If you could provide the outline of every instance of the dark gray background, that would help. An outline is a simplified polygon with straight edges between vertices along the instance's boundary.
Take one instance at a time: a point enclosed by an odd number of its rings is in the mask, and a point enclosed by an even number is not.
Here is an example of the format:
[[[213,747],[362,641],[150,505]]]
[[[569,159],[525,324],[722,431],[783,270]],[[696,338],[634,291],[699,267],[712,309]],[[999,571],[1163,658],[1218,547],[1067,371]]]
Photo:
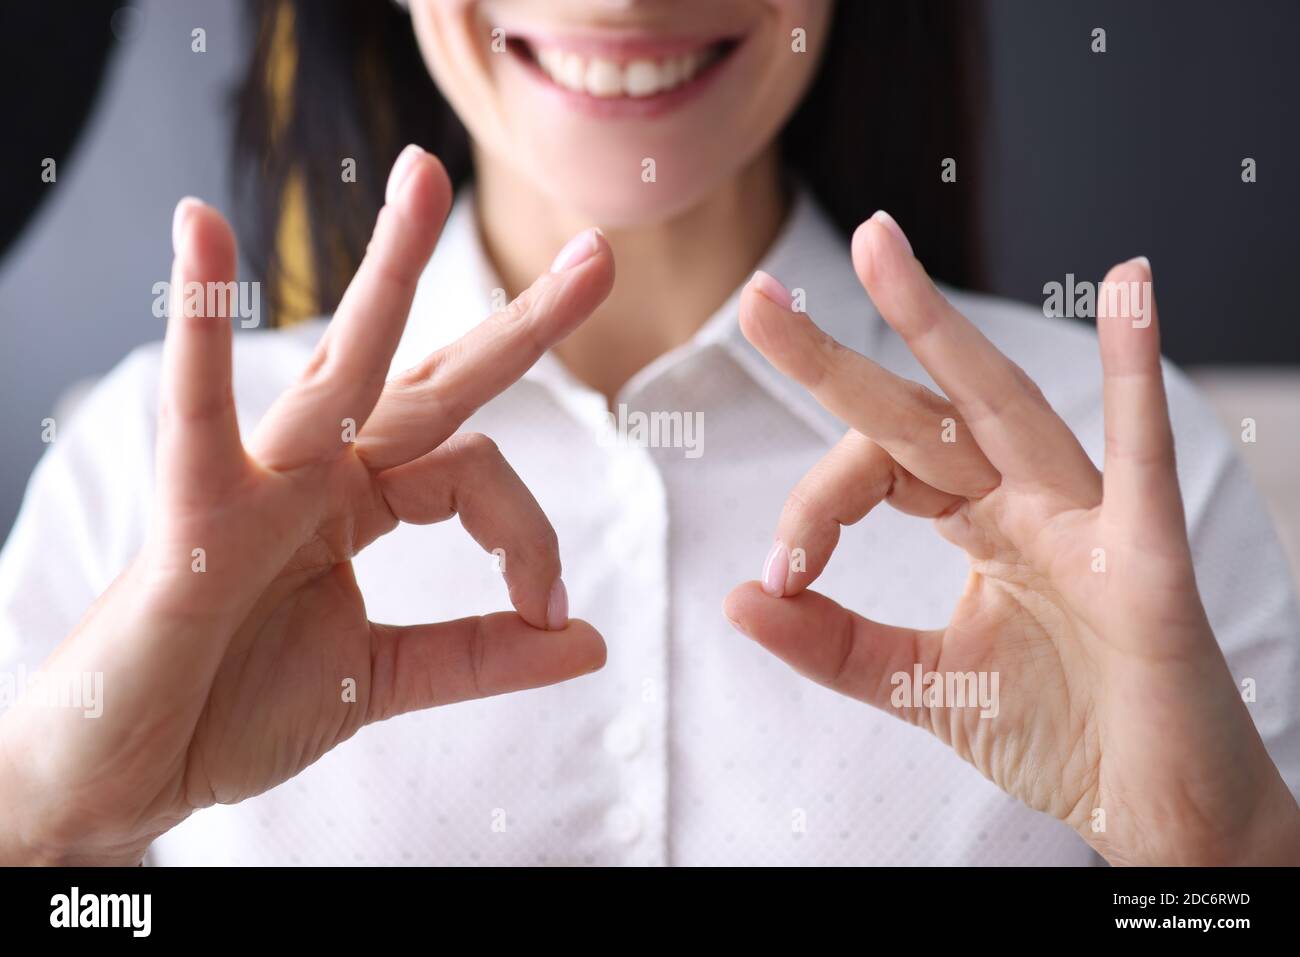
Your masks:
[[[1115,261],[1145,253],[1154,263],[1167,353],[1184,364],[1300,364],[1299,317],[1291,287],[1299,245],[1292,235],[1300,198],[1295,102],[1300,85],[1300,4],[1291,0],[1076,0],[990,0],[988,6],[993,96],[986,115],[985,224],[990,291],[1041,303],[1043,284],[1067,275],[1096,279]],[[170,214],[177,198],[189,192],[228,209],[229,92],[249,47],[235,0],[141,0],[112,62],[92,123],[27,233],[0,265],[0,441],[7,453],[0,465],[0,534],[7,533],[31,469],[41,453],[40,422],[72,383],[108,371],[132,346],[161,336],[160,322],[150,314],[151,285],[168,274]],[[1239,165],[1246,155],[1258,161],[1259,183],[1242,184]],[[1108,53],[1090,53],[1090,32],[1097,25],[1107,30]],[[190,52],[190,29],[207,29],[208,53]],[[69,29],[77,28],[75,7],[69,9]]]
[[[1300,97],[1300,1],[1125,0],[1102,2],[996,0],[988,4],[993,82],[986,215],[993,292],[1040,302],[1043,283],[1070,273],[1096,279],[1116,260],[1145,253],[1152,261],[1166,352],[1179,363],[1300,364],[1299,312],[1291,285],[1300,251],[1293,222],[1299,212],[1297,102]],[[1096,25],[1107,29],[1108,53],[1091,54],[1087,38]],[[1258,161],[1258,182],[1241,183],[1242,158]]]

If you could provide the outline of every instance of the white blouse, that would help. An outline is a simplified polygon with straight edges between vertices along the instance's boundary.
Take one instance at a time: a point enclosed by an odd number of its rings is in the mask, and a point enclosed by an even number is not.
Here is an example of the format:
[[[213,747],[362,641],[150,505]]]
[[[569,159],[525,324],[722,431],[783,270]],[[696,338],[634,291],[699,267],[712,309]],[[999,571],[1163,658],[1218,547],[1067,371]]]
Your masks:
[[[405,715],[364,729],[297,777],[244,804],[204,809],[155,843],[147,860],[157,864],[1088,864],[1098,859],[1072,829],[1009,798],[927,733],[809,682],[731,628],[721,612],[722,597],[738,582],[758,577],[786,493],[845,430],[801,389],[773,371],[740,335],[734,296],[685,344],[640,371],[617,398],[629,412],[687,412],[696,431],[676,446],[617,441],[602,396],[578,383],[549,355],[465,425],[492,437],[534,493],[558,530],[572,615],[592,621],[609,643],[605,669],[563,685]],[[39,464],[0,564],[0,672],[37,667],[141,545],[151,494],[159,347],[132,352],[81,407]],[[1168,383],[1198,580],[1235,678],[1258,683],[1251,712],[1292,791],[1300,785],[1300,623],[1285,560],[1265,511],[1228,439],[1183,377],[1171,370]],[[875,620],[925,627],[944,624],[963,587],[967,561],[924,522],[883,507],[846,533],[817,588]],[[402,526],[361,553],[354,566],[372,620],[397,624],[450,619],[509,607],[495,563],[453,522],[428,527]],[[852,271],[847,242],[805,196],[761,267],[806,294],[807,311],[834,336],[900,374],[933,384],[875,312]],[[1033,377],[1097,462],[1102,451],[1101,376],[1095,338],[1088,329],[997,299],[950,291],[954,304]],[[486,316],[497,281],[483,255],[468,194],[460,196],[420,288],[393,368],[405,368]],[[282,331],[236,335],[235,392],[242,427],[248,430],[303,367],[324,324],[315,322]]]

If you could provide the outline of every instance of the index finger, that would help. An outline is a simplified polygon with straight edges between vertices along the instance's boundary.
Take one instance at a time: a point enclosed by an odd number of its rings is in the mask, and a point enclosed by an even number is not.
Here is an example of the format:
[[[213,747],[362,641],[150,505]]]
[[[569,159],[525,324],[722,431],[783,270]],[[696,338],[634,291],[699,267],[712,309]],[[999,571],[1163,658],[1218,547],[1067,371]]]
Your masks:
[[[387,189],[385,206],[381,209],[367,251],[301,378],[270,408],[250,445],[258,459],[270,467],[287,468],[328,457],[346,448],[339,435],[344,419],[364,424],[382,390],[393,355],[406,324],[418,280],[433,251],[450,206],[451,188],[446,172],[436,158],[413,145],[406,148],[393,166]]]

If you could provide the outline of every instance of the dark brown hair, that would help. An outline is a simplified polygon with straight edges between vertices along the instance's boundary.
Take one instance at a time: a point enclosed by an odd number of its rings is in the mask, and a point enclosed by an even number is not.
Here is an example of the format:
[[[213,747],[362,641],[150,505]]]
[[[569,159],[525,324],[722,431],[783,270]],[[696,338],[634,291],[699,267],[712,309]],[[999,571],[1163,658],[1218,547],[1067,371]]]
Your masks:
[[[270,290],[272,322],[281,322],[286,291],[297,283],[316,313],[332,313],[364,252],[392,162],[405,143],[415,142],[439,156],[457,187],[473,174],[465,129],[432,82],[416,44],[408,15],[383,0],[248,0],[248,11],[256,39],[247,74],[238,92],[235,155],[237,214],[246,255]],[[807,186],[846,235],[877,208],[887,208],[905,227],[917,253],[934,275],[964,286],[977,281],[974,184],[978,182],[975,116],[983,103],[976,84],[983,74],[973,59],[982,46],[977,4],[961,0],[837,0],[818,77],[781,137],[787,170]],[[304,277],[289,275],[278,239],[291,190],[300,188],[314,288],[303,290]],[[957,183],[940,182],[941,162],[955,157],[961,173]],[[356,183],[340,189],[343,159],[356,161]]]

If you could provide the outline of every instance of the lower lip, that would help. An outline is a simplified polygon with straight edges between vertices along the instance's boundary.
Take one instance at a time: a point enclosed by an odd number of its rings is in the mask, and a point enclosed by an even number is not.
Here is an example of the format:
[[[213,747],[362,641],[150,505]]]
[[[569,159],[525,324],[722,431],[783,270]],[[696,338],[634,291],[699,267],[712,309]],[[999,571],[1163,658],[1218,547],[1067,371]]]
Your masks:
[[[671,90],[643,97],[599,97],[560,86],[534,61],[517,50],[511,48],[510,55],[548,95],[554,97],[568,108],[591,117],[605,119],[642,119],[658,117],[683,107],[703,94],[736,57],[742,46],[742,41],[735,41],[722,56],[707,65],[688,81]]]

